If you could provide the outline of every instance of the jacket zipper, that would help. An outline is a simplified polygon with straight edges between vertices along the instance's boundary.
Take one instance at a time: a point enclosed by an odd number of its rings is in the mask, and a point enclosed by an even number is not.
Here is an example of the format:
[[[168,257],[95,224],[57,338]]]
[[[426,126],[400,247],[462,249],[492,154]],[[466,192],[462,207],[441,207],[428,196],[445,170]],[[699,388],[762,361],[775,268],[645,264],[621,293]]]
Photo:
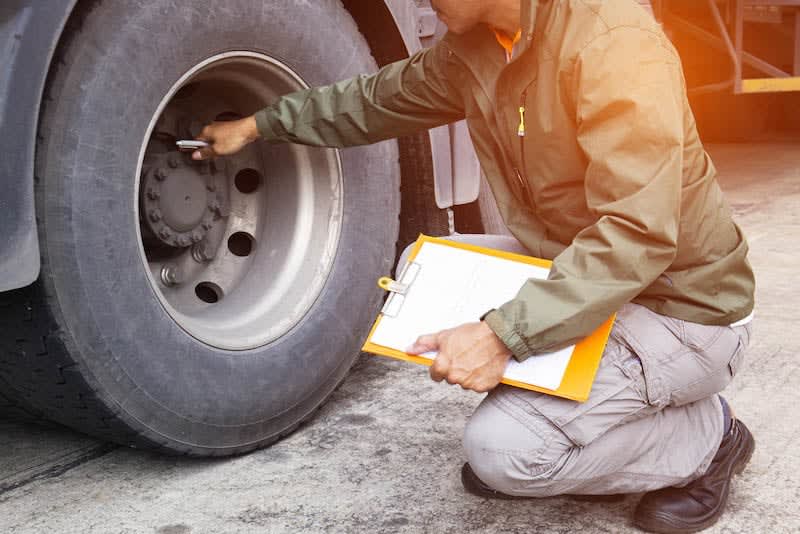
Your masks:
[[[518,109],[519,115],[519,123],[517,133],[519,139],[521,162],[522,171],[518,168],[514,169],[529,208],[533,209],[532,195],[529,188],[527,180],[523,173],[526,169],[524,141],[526,134],[525,118],[527,89],[521,93],[520,104]]]

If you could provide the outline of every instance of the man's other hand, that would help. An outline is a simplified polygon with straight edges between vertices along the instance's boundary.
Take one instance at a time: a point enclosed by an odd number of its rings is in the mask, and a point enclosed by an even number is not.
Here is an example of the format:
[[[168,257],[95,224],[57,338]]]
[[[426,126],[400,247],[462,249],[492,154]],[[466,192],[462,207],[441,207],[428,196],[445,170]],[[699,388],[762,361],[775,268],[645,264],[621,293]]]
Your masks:
[[[192,160],[203,160],[219,156],[225,156],[237,153],[248,144],[259,138],[259,135],[254,115],[235,121],[215,122],[206,126],[196,139],[208,142],[210,146],[193,151]]]
[[[433,334],[421,336],[406,352],[413,354],[421,354],[427,352],[438,351],[438,355],[430,369],[430,377],[437,382],[444,380],[451,384],[458,384],[463,388],[481,393],[489,391],[498,385],[510,359],[511,352],[489,327],[483,322],[466,324]]]

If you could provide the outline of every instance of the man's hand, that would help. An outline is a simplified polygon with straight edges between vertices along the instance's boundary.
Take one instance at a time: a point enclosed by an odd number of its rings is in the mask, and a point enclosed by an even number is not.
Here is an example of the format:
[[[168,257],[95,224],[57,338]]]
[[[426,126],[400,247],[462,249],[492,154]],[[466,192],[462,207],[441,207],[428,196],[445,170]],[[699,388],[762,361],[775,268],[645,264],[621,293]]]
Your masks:
[[[220,122],[214,122],[203,129],[197,140],[208,141],[209,147],[193,151],[192,160],[203,160],[215,157],[235,154],[248,144],[259,138],[259,135],[254,115],[240,120]]]
[[[489,327],[483,322],[466,324],[434,334],[421,336],[406,352],[414,355],[438,350],[438,354],[430,370],[430,377],[438,382],[444,379],[451,384],[459,384],[463,388],[481,393],[489,391],[498,385],[510,359],[511,352]]]

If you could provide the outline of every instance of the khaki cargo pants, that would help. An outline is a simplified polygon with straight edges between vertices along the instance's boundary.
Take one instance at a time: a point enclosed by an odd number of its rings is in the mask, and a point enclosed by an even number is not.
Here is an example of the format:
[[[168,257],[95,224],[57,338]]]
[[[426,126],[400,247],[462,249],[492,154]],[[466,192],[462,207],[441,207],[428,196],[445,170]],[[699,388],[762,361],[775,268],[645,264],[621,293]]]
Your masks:
[[[467,458],[476,475],[492,488],[511,495],[541,497],[563,494],[597,494],[634,493],[685,484],[705,473],[721,442],[723,427],[722,406],[717,394],[725,388],[739,369],[750,338],[751,326],[707,326],[661,316],[637,304],[627,304],[620,310],[605,351],[588,402],[581,403],[503,385],[490,392],[468,421],[463,440]],[[522,244],[509,236],[457,235],[452,239],[525,254]]]

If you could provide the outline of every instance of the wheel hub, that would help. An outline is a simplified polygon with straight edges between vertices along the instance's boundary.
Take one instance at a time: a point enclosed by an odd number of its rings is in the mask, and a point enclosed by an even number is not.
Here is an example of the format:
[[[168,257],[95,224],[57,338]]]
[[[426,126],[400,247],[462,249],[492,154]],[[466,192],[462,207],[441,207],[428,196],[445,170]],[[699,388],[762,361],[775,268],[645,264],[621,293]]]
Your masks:
[[[145,223],[154,236],[162,243],[170,247],[183,248],[203,240],[215,222],[222,214],[222,203],[217,193],[216,172],[210,172],[206,164],[186,163],[183,156],[175,154],[162,154],[148,157],[150,166],[144,173],[141,199]]]
[[[208,58],[185,73],[165,95],[154,114],[141,150],[136,199],[142,256],[153,290],[169,315],[190,335],[212,346],[228,350],[246,350],[262,346],[283,336],[300,322],[318,298],[333,267],[343,220],[343,175],[337,150],[295,145],[251,144],[235,155],[200,164],[175,148],[175,140],[195,137],[211,121],[234,120],[273,103],[278,96],[307,87],[303,80],[281,61],[254,52],[232,51]]]

